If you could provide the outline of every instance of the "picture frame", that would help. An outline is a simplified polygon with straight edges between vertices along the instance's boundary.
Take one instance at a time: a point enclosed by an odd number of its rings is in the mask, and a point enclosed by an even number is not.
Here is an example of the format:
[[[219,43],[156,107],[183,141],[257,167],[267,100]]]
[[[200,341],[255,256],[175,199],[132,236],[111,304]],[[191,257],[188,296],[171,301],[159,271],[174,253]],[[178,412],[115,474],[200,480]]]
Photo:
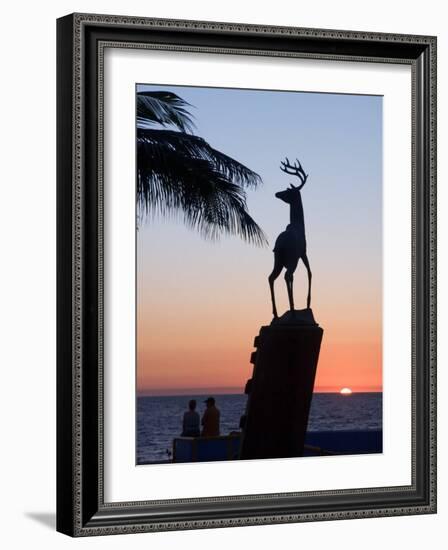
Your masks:
[[[436,37],[426,36],[268,26],[86,14],[73,14],[57,20],[57,418],[57,530],[71,537],[311,521],[436,513]],[[104,111],[104,50],[109,47],[137,50],[144,46],[168,51],[209,52],[223,56],[230,54],[320,60],[409,65],[412,73],[412,111],[409,115],[412,127],[412,201],[410,205],[412,220],[412,320],[412,352],[409,358],[412,379],[411,402],[412,414],[411,481],[409,485],[292,492],[278,492],[161,500],[152,498],[150,488],[146,500],[107,502],[104,496],[104,228]]]

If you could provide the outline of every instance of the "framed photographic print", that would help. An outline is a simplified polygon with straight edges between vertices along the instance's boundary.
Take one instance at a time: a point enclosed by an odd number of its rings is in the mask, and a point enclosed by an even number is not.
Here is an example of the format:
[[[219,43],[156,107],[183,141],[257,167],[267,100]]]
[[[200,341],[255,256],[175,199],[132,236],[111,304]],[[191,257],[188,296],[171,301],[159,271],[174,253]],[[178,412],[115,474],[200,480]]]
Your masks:
[[[58,19],[58,385],[57,530],[78,536],[430,513],[436,512],[436,37],[83,14]]]

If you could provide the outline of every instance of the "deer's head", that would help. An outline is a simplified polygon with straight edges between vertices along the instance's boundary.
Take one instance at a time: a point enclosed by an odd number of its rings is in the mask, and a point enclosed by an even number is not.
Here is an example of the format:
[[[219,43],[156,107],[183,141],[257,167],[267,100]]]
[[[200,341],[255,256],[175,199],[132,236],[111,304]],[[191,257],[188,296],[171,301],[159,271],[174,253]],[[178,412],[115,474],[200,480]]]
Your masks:
[[[281,164],[280,169],[287,174],[292,175],[296,177],[300,180],[300,184],[297,186],[295,186],[291,183],[289,188],[283,191],[281,191],[275,194],[276,198],[278,198],[289,204],[290,204],[296,201],[300,195],[300,191],[306,183],[308,176],[303,169],[301,164],[297,158],[296,161],[292,166],[287,157]]]

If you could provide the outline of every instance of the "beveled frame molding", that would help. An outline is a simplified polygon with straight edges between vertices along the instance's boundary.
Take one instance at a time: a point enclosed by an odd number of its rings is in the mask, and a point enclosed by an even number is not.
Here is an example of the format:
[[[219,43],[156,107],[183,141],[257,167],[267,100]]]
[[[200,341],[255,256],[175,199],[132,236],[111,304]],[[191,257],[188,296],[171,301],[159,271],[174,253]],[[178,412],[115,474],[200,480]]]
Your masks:
[[[81,536],[168,530],[432,513],[436,511],[436,37],[283,27],[86,14],[74,14],[58,20],[58,246],[58,450],[57,529],[72,536]],[[103,479],[103,78],[103,57],[105,47],[155,49],[226,54],[259,55],[353,61],[410,64],[412,69],[412,295],[412,482],[410,486],[326,491],[152,501],[110,503],[104,502]]]

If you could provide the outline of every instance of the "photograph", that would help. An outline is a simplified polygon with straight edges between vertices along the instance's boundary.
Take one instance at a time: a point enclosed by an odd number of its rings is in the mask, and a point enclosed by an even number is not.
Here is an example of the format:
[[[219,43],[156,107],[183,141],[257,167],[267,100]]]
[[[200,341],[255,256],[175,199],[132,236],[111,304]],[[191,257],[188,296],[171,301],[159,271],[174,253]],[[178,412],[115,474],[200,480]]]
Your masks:
[[[169,17],[75,13],[57,19],[57,509],[56,530],[72,537],[84,537],[308,522],[320,525],[338,520],[437,514],[436,368],[437,354],[437,204],[436,195],[437,35],[417,26],[404,31],[400,14],[386,26],[350,25],[274,19],[270,25],[260,24],[250,11],[235,21],[175,18]]]
[[[382,280],[383,272],[383,97],[379,95],[346,94],[315,91],[206,87],[140,82],[135,89],[136,182],[136,233],[136,465],[259,459],[283,459],[383,453],[383,441]]]

